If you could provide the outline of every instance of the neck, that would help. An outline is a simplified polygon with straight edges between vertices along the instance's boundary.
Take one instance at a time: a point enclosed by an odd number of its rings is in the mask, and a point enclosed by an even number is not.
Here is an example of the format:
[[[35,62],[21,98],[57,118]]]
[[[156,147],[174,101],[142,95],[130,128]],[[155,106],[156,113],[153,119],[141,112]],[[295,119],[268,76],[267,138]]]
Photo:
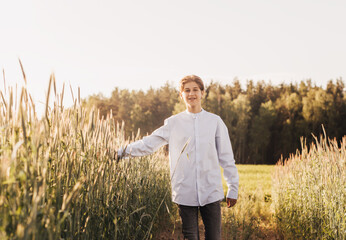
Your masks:
[[[188,106],[187,108],[188,112],[193,113],[198,113],[202,111],[202,107],[201,106],[191,107]]]

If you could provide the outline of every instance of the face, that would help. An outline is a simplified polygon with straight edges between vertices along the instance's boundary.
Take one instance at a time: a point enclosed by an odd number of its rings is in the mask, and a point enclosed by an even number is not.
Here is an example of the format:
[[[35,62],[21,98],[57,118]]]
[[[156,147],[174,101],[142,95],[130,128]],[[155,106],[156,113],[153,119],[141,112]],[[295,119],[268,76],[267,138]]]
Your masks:
[[[201,111],[201,100],[203,96],[204,92],[205,91],[201,91],[197,83],[195,82],[189,82],[184,85],[183,92],[180,92],[180,96],[184,101],[186,106],[190,112],[197,112]]]

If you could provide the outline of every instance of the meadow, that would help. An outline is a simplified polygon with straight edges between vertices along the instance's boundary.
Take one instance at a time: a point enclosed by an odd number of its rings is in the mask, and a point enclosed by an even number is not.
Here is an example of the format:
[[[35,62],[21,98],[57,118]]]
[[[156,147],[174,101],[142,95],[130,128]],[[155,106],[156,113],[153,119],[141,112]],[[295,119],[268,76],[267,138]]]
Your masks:
[[[35,106],[25,86],[17,94],[11,87],[5,92],[1,92],[0,119],[0,239],[163,239],[179,238],[179,219],[176,206],[171,202],[170,181],[167,157],[163,150],[147,157],[117,160],[116,150],[140,136],[125,137],[124,124],[120,124],[113,119],[112,112],[105,118],[101,117],[97,109],[88,111],[81,106],[79,96],[74,101],[74,106],[66,110],[62,105],[64,90],[60,93],[56,92],[54,75],[52,74],[49,85],[44,118],[37,117]],[[346,139],[339,143],[324,136],[309,146],[303,145],[302,151],[280,162],[276,166],[262,165],[237,165],[240,177],[239,198],[235,207],[229,209],[222,203],[223,239],[345,239],[346,173]]]

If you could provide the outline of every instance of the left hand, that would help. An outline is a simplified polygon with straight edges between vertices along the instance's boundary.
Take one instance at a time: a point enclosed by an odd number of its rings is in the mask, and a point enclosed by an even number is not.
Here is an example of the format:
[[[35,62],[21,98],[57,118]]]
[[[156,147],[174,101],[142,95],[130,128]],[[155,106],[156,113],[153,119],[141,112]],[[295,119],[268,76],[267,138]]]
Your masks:
[[[232,207],[237,203],[237,199],[226,198],[228,199],[226,199],[227,205],[228,208]]]

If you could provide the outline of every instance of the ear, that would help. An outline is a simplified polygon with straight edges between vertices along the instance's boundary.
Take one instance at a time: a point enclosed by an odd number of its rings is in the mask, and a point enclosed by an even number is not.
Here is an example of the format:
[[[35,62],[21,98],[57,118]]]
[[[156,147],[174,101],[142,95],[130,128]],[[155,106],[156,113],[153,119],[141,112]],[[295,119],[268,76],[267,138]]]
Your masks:
[[[179,95],[182,100],[183,100],[182,92],[179,92]]]
[[[201,98],[205,97],[204,96],[205,91],[203,91],[205,90],[201,91]]]

